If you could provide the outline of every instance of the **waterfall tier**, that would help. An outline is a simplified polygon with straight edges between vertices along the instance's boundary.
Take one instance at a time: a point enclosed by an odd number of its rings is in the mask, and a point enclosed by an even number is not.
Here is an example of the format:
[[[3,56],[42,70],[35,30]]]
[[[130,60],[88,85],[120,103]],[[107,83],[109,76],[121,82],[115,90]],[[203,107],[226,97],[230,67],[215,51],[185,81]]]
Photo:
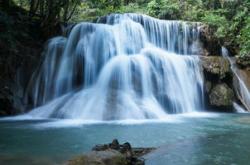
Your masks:
[[[77,118],[89,120],[109,120],[163,118],[170,114],[181,113],[201,110],[203,105],[203,80],[199,65],[199,60],[197,56],[202,49],[199,39],[199,25],[194,23],[190,23],[178,21],[164,21],[152,18],[146,15],[130,14],[113,14],[99,19],[97,23],[88,23],[84,22],[76,25],[71,31],[67,37],[57,37],[50,40],[47,47],[44,52],[44,60],[33,75],[27,89],[27,94],[26,99],[37,107],[28,114],[36,117],[55,118]]]

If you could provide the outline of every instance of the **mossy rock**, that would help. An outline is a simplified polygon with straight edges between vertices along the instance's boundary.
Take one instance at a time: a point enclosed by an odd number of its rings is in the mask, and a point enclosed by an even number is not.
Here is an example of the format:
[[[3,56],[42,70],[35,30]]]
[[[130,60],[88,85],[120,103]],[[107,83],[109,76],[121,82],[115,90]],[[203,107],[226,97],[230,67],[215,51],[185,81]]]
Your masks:
[[[221,54],[221,45],[220,45],[218,37],[215,34],[215,29],[210,26],[209,26],[206,24],[201,24],[200,29],[200,41],[202,42],[204,50],[204,56],[219,55]]]
[[[250,69],[250,55],[245,55],[247,56],[237,56],[236,59],[236,63],[239,67],[245,69],[243,68],[247,68]]]
[[[211,105],[214,106],[220,107],[227,106],[232,106],[234,97],[234,93],[232,89],[228,87],[228,85],[224,83],[220,84],[218,84],[212,89],[210,94],[209,95],[209,100]]]
[[[229,72],[230,74],[230,64],[228,60],[222,57],[218,56],[209,56],[207,57],[200,57],[202,66],[204,71],[211,74],[216,75],[218,75],[221,79],[225,77]]]
[[[68,162],[68,165],[128,165],[128,163],[125,156],[123,155],[119,152],[115,150],[109,149],[111,150],[99,151],[93,151],[88,153],[81,156],[79,156],[73,159]]]

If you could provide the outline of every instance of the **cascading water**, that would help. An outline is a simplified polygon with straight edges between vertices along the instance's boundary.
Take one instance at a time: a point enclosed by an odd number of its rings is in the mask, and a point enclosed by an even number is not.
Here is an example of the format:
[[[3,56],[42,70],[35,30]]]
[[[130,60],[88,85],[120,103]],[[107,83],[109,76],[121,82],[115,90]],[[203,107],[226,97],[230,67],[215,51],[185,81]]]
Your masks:
[[[238,95],[242,103],[247,110],[248,111],[250,111],[250,88],[249,90],[241,76],[240,71],[237,67],[236,64],[235,59],[229,57],[229,53],[227,49],[224,47],[222,47],[222,54],[224,58],[228,59],[231,65],[231,70],[233,71],[235,78],[234,82],[235,81],[237,81],[238,86],[234,88],[236,88],[237,95]],[[244,112],[244,109],[240,107],[237,103],[234,103],[234,107],[236,110],[236,111],[241,113]]]
[[[26,99],[33,103],[37,107],[28,114],[32,116],[48,118],[78,118],[86,120],[108,120],[131,119],[141,119],[164,118],[170,113],[181,113],[201,110],[203,105],[203,79],[200,71],[198,55],[201,48],[199,40],[199,28],[198,24],[189,24],[185,22],[177,21],[164,21],[155,19],[144,15],[132,14],[113,14],[106,17],[102,17],[97,23],[80,23],[73,28],[68,37],[57,37],[49,41],[47,49],[45,51],[45,58],[42,64],[34,74],[28,86]]]

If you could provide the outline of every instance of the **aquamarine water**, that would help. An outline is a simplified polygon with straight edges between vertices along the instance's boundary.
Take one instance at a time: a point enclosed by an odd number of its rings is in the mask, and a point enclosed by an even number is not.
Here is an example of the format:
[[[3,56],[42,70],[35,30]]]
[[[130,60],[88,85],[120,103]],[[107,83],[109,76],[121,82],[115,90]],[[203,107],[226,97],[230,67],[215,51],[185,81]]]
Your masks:
[[[250,161],[250,114],[223,114],[201,113],[194,113],[196,114],[174,115],[165,121],[155,120],[139,120],[118,121],[97,123],[85,122],[77,120],[0,120],[0,164],[25,164],[33,165],[52,164],[60,164],[73,157],[89,150],[96,144],[109,143],[116,137],[121,143],[128,141],[135,147],[159,147],[159,149],[144,157],[147,159],[146,164],[153,165],[181,165],[185,164],[192,165],[209,165],[213,164],[224,165],[247,165]]]

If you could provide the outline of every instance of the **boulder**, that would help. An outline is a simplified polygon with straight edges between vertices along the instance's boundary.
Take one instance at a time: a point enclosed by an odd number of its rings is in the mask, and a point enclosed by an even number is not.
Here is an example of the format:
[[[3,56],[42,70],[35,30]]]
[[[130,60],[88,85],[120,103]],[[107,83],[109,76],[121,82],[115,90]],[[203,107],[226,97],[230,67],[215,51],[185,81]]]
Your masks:
[[[205,103],[207,107],[205,108],[218,111],[224,110],[223,111],[231,112],[234,98],[234,93],[235,91],[231,88],[233,81],[233,76],[230,64],[230,62],[226,59],[222,57],[218,56],[201,56],[200,58],[201,64],[202,70],[203,68],[204,80],[205,98],[206,102]]]
[[[114,139],[110,145],[111,150],[112,149],[119,150],[120,149],[120,145],[117,139]]]
[[[75,158],[69,161],[68,164],[69,165],[128,165],[126,159],[127,158],[118,151],[110,149],[103,151],[93,151],[83,155]]]
[[[144,165],[144,159],[140,157],[154,150],[154,148],[132,148],[130,144],[130,143],[127,142],[121,145],[119,143],[117,139],[113,139],[112,143],[107,144],[97,145],[93,147],[92,151],[81,156],[79,156],[73,159],[68,162],[68,165]]]
[[[103,151],[109,149],[109,146],[106,144],[102,145],[97,145],[91,149],[94,151]]]
[[[210,74],[218,76],[221,79],[226,77],[226,75],[230,73],[230,64],[228,60],[222,57],[218,56],[210,56],[206,57],[202,56],[200,58],[203,70],[205,71],[203,72]]]
[[[234,93],[232,89],[226,84],[224,83],[223,83],[215,85],[211,90],[211,93],[209,95],[209,101],[212,106],[219,107],[225,107],[232,106],[233,104],[234,97]]]

